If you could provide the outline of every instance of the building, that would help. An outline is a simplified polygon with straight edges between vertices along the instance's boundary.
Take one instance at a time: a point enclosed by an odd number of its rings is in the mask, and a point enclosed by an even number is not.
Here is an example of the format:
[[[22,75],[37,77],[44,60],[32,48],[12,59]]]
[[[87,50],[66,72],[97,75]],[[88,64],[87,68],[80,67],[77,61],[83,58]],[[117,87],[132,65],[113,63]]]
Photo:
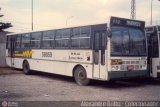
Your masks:
[[[0,67],[6,67],[7,66],[6,63],[5,57],[6,58],[5,56],[6,44],[6,36],[7,32],[2,32],[4,31],[0,32]]]

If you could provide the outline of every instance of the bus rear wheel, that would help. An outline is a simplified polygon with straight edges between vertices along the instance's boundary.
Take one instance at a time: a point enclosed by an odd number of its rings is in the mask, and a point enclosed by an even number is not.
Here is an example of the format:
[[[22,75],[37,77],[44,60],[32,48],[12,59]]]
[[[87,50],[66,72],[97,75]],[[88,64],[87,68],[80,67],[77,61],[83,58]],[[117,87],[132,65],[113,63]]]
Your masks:
[[[74,78],[77,84],[83,86],[85,86],[89,84],[90,83],[90,79],[87,78],[87,74],[85,69],[82,67],[80,66],[76,68],[74,74]]]
[[[24,61],[23,64],[23,70],[24,74],[28,75],[31,74],[30,66],[29,65],[28,61]]]

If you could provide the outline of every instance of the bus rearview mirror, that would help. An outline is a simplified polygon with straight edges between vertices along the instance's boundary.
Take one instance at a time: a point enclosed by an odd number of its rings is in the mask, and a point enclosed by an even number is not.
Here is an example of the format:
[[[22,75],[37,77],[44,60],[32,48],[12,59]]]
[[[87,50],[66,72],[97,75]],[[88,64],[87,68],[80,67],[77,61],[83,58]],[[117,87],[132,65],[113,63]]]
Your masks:
[[[107,29],[107,35],[108,37],[112,37],[112,34],[110,29]]]

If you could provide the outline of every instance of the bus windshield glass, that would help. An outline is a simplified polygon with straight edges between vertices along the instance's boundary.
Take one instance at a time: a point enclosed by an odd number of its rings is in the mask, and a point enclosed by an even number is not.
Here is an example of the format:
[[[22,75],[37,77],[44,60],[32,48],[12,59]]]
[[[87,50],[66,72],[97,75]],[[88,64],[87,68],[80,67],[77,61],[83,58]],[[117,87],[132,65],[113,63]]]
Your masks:
[[[146,40],[144,31],[140,29],[128,27],[112,27],[111,30],[112,30],[111,47],[111,56],[146,56]]]

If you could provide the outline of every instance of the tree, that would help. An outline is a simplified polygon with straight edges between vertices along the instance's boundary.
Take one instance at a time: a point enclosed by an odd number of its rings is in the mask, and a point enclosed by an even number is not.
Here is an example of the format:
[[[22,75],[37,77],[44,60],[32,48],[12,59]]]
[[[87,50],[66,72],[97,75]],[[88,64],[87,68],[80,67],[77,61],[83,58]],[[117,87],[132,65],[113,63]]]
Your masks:
[[[13,24],[9,23],[0,22],[0,31],[2,31],[8,28],[12,27],[12,25]],[[5,15],[1,15],[0,13],[0,18],[4,16]],[[0,9],[1,11],[1,7]]]

